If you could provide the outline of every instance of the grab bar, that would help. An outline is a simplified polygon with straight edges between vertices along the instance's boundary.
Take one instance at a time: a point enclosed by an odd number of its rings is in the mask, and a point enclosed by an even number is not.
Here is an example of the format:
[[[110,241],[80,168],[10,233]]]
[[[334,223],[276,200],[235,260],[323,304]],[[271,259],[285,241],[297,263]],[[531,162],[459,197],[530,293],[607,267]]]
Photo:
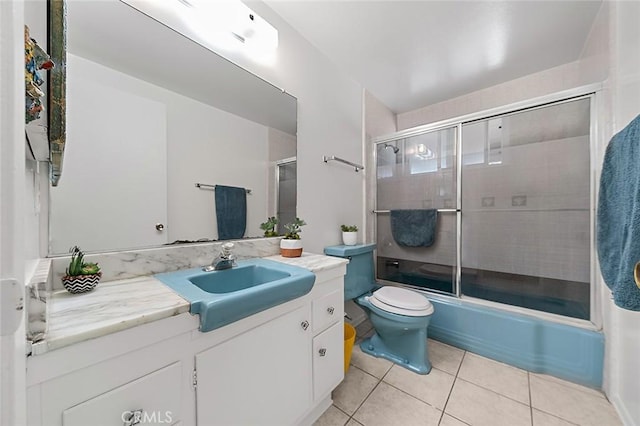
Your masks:
[[[438,212],[443,213],[459,212],[462,210],[458,209],[437,209]],[[379,214],[390,213],[390,210],[372,210],[372,213]]]
[[[348,165],[354,167],[356,172],[360,170],[364,170],[364,166],[351,162],[335,156],[323,156],[323,160],[326,164],[329,161],[337,161]]]

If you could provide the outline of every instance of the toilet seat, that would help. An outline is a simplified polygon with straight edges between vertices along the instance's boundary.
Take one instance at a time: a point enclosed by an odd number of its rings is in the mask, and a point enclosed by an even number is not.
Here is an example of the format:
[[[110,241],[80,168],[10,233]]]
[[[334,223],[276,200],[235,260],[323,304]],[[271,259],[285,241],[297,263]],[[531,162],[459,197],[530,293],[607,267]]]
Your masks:
[[[434,310],[433,306],[427,298],[418,293],[413,291],[391,286],[385,286],[374,292],[368,299],[373,305],[385,311],[392,313],[409,316],[426,316],[432,314]]]

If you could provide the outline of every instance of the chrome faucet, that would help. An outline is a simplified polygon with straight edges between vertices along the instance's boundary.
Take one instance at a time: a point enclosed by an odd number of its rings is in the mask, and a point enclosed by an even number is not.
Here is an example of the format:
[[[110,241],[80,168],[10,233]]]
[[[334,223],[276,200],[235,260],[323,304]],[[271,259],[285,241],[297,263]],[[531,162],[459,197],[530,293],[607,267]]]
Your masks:
[[[221,251],[219,255],[213,260],[211,264],[203,268],[203,271],[208,272],[229,269],[235,266],[235,256],[231,252],[234,246],[234,243],[224,243],[221,247]]]

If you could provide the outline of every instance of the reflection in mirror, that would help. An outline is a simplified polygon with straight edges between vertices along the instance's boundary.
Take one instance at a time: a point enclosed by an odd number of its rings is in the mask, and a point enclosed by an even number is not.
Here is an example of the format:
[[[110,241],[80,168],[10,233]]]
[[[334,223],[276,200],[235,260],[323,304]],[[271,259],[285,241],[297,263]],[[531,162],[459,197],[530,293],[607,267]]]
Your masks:
[[[86,251],[103,251],[155,246],[181,240],[218,239],[214,190],[196,187],[195,183],[239,187],[252,190],[246,197],[247,215],[245,237],[262,236],[259,224],[269,216],[277,215],[281,201],[288,200],[287,213],[295,215],[295,179],[285,194],[276,172],[280,161],[296,156],[296,99],[120,1],[68,1],[67,149],[65,156],[65,173],[57,187],[50,188],[50,254],[63,254],[76,243]]]

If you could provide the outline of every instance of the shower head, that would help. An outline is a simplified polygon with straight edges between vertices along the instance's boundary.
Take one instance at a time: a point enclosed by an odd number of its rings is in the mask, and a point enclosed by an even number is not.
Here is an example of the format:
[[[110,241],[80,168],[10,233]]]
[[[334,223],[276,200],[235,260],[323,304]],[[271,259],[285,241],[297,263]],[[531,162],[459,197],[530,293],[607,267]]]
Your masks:
[[[395,146],[391,145],[387,143],[384,143],[384,145],[385,149],[390,148],[393,150],[394,154],[397,154],[399,152],[399,148]]]

